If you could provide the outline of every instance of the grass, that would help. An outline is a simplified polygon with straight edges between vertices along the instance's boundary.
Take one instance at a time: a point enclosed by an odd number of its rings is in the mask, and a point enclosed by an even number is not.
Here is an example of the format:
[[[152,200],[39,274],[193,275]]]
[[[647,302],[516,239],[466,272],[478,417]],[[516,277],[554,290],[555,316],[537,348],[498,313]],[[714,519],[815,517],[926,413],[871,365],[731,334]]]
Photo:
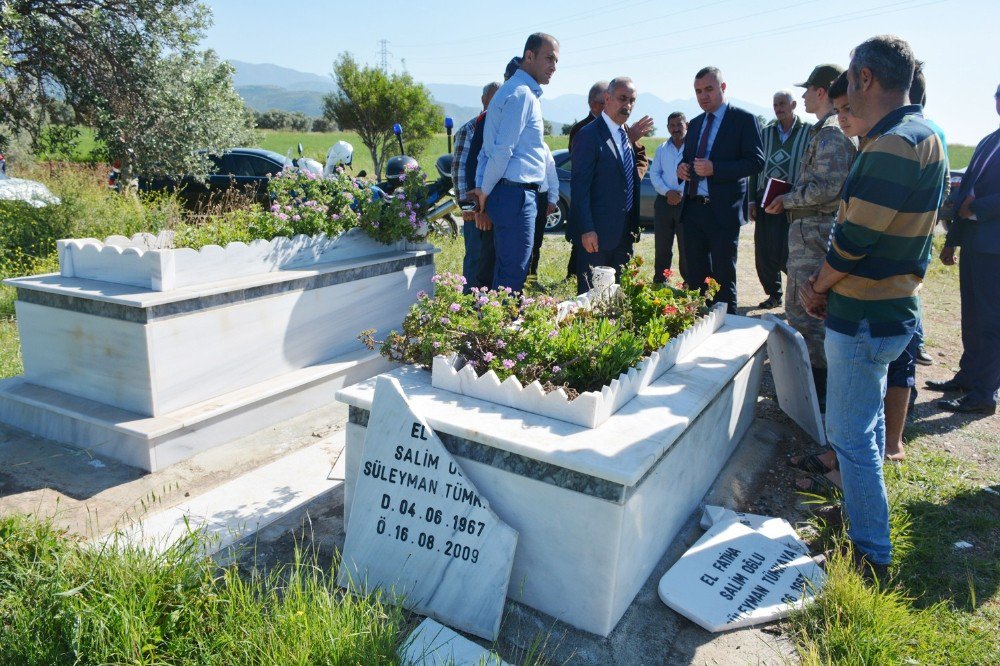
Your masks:
[[[21,516],[0,518],[0,662],[7,664],[106,664],[110,663],[161,664],[396,664],[395,650],[404,636],[404,612],[373,599],[349,595],[335,585],[335,562],[321,562],[317,554],[298,551],[293,563],[265,574],[218,567],[201,554],[202,541],[196,534],[182,539],[162,554],[121,544],[104,547],[82,547],[47,523]]]
[[[0,318],[0,379],[20,374],[24,369],[21,361],[19,340],[16,322],[13,318]]]

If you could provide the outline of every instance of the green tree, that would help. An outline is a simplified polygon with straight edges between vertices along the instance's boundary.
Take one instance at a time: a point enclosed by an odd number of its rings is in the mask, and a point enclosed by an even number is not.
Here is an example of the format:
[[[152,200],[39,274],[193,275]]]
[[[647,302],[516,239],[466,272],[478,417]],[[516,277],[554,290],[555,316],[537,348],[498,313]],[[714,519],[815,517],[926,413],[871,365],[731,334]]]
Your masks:
[[[110,158],[121,160],[125,179],[135,167],[175,172],[199,162],[207,171],[207,160],[191,158],[195,148],[224,149],[247,137],[248,122],[231,84],[231,68],[209,53],[199,52],[196,47],[210,21],[209,9],[197,0],[0,0],[0,117],[15,131],[27,131],[37,142],[57,100],[62,99],[71,106],[77,119],[94,124]]]
[[[335,122],[341,129],[357,131],[363,143],[370,150],[377,178],[381,176],[385,161],[398,150],[392,128],[395,123],[402,124],[408,153],[416,158],[422,154],[435,130],[443,121],[442,111],[432,100],[430,92],[407,73],[389,73],[378,68],[359,65],[350,53],[344,53],[334,62],[334,74],[339,90],[324,97],[324,118]]]
[[[568,124],[563,124],[561,128],[561,135],[564,136],[568,136],[570,133],[573,126],[573,124],[570,124],[566,123]]]
[[[553,124],[549,121],[543,119],[543,135],[547,136],[551,136],[553,133]]]

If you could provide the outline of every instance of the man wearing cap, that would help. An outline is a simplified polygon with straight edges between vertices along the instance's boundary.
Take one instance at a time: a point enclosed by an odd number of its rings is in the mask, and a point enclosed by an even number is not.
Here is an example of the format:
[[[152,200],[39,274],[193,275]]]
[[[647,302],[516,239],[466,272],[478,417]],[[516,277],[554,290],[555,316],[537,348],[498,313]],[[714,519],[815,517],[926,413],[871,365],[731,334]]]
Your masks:
[[[844,70],[836,64],[824,64],[815,67],[806,82],[795,85],[806,88],[803,94],[805,111],[816,116],[818,121],[810,130],[809,142],[804,151],[799,173],[790,192],[775,199],[764,212],[774,215],[787,211],[789,219],[786,306],[787,322],[804,337],[809,351],[813,374],[821,409],[825,409],[827,366],[824,350],[825,329],[823,322],[810,316],[806,311],[799,297],[799,290],[823,262],[834,223],[840,194],[857,151],[854,142],[845,136],[837,121],[836,113],[828,95],[829,87]]]
[[[527,277],[533,240],[537,192],[545,176],[547,156],[544,147],[542,114],[539,99],[542,93],[541,85],[549,83],[558,63],[559,45],[555,38],[545,33],[534,33],[527,38],[520,67],[500,88],[489,105],[484,128],[483,144],[476,175],[476,188],[469,193],[478,203],[480,213],[476,221],[480,229],[492,228],[494,233],[495,261],[492,288],[507,287],[520,292]]]

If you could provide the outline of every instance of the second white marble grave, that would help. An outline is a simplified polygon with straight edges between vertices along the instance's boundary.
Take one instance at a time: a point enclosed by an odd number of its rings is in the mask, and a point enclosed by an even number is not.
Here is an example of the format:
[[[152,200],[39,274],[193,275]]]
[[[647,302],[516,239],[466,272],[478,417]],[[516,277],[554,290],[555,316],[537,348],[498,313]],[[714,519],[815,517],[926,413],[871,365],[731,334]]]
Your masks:
[[[730,520],[717,523],[703,535],[660,580],[658,587],[659,596],[669,607],[711,632],[719,632],[770,621],[780,618],[813,599],[825,582],[825,574],[810,557],[737,521]]]
[[[425,618],[409,636],[399,650],[400,661],[405,666],[508,666],[497,654],[480,646],[430,618]]]
[[[705,505],[699,526],[706,530],[721,523],[738,522],[760,533],[769,538],[780,542],[792,549],[797,550],[803,554],[809,554],[808,545],[800,539],[793,526],[786,519],[738,512],[722,507],[711,505]]]
[[[378,376],[356,486],[354,490],[338,585],[367,592],[378,590],[391,596],[389,600],[456,628],[490,640],[497,638],[517,541],[517,532],[501,521],[472,484],[423,418],[414,412],[395,378]]]

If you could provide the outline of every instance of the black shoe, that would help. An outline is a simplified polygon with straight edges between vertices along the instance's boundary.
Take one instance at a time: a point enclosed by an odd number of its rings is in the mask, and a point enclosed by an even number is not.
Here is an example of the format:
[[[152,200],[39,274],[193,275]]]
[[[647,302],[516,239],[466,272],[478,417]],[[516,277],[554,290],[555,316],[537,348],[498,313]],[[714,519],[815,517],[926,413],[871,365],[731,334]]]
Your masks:
[[[926,387],[932,390],[944,392],[959,391],[964,391],[965,387],[955,378],[945,381],[939,381],[929,380],[924,383]]]
[[[944,410],[959,413],[978,413],[990,415],[996,414],[997,404],[989,402],[975,402],[969,399],[969,395],[961,398],[952,400],[942,400],[937,402],[938,407]]]
[[[782,300],[780,296],[769,296],[767,299],[758,304],[758,309],[771,309],[776,308],[781,306]]]
[[[933,360],[931,356],[927,353],[923,345],[919,346],[915,355],[915,363],[923,365],[928,366],[933,364]]]
[[[873,563],[865,555],[860,553],[855,546],[855,548],[852,553],[853,564],[865,582],[869,584],[875,585],[880,589],[884,589],[890,581],[889,569],[889,565]]]

